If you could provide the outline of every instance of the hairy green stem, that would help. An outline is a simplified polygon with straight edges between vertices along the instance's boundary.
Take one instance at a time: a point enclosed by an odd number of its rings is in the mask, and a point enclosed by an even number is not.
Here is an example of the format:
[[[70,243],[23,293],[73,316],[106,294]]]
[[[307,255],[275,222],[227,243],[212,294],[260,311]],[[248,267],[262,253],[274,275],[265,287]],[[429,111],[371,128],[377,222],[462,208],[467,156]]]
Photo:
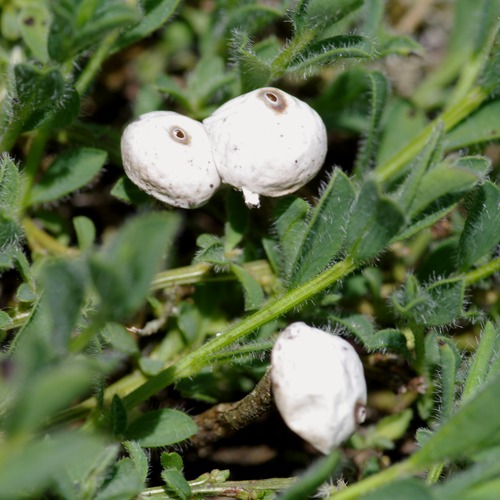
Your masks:
[[[199,283],[200,282],[229,280],[237,278],[233,273],[213,274],[213,266],[207,263],[202,262],[200,263],[165,271],[157,274],[151,284],[151,290],[159,290],[170,286],[174,286]],[[275,280],[268,262],[265,260],[257,260],[242,264],[247,272],[249,272],[261,285],[270,284]]]
[[[486,264],[474,270],[469,272],[464,275],[465,285],[469,286],[478,282],[488,277],[497,272],[500,272],[500,257],[497,257]]]
[[[196,373],[203,367],[209,364],[214,353],[226,348],[263,325],[287,312],[325,289],[352,272],[357,266],[352,259],[348,258],[336,264],[300,287],[292,290],[272,302],[265,307],[245,318],[219,335],[213,338],[199,348],[178,361],[175,365],[167,368],[136,389],[123,399],[126,407],[131,408],[144,401],[169,385],[182,378],[190,376]]]
[[[424,375],[426,370],[425,369],[425,329],[423,325],[414,323],[412,321],[411,327],[414,338],[415,362],[415,369],[419,375]]]
[[[482,104],[488,96],[487,92],[478,85],[469,91],[465,96],[431,122],[418,134],[409,142],[399,150],[386,162],[376,167],[374,171],[376,179],[381,182],[386,182],[398,174],[407,163],[419,154],[431,136],[437,124],[442,121],[445,132],[450,130]]]
[[[102,40],[98,47],[79,76],[75,84],[75,88],[80,96],[86,93],[90,85],[96,76],[102,69],[102,64],[108,56],[115,42],[119,35],[119,30],[114,30]]]
[[[59,242],[47,233],[41,229],[29,218],[24,218],[22,222],[25,233],[30,246],[34,250],[38,250],[44,253],[48,253],[60,256],[73,256],[78,254],[78,251],[72,248],[66,246]]]
[[[199,484],[195,481],[190,482],[192,497],[211,497],[220,496],[232,498],[260,498],[257,493],[269,491],[281,491],[287,489],[298,480],[294,477],[288,478],[273,478],[261,480],[233,481],[225,481],[221,483],[211,483],[207,481]],[[167,500],[177,498],[168,494],[163,486],[148,489],[139,494],[138,499],[146,499],[153,498],[159,500]]]
[[[465,63],[461,65],[462,70],[458,81],[454,88],[453,93],[448,103],[447,108],[453,107],[456,102],[460,101],[467,93],[478,79],[483,71],[488,59],[490,53],[495,42],[500,25],[500,20],[497,20],[494,27],[483,42],[480,50],[473,53]]]
[[[28,206],[29,202],[29,197],[31,189],[35,182],[47,141],[50,135],[50,130],[46,127],[42,127],[34,133],[30,148],[23,171],[23,175],[24,181],[22,197],[24,207]]]
[[[444,468],[444,463],[440,463],[435,465],[430,468],[427,474],[426,479],[426,484],[431,485],[437,483],[439,479],[440,478]]]

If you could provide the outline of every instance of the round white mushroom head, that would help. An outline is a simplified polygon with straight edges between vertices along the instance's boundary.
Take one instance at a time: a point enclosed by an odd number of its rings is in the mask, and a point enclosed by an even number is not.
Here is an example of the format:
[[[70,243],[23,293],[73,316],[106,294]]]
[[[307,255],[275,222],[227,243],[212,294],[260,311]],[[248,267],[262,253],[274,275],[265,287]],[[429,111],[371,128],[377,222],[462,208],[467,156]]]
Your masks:
[[[346,341],[339,337],[309,326],[301,321],[290,325],[282,331],[272,351],[271,364],[271,375],[274,398],[278,409],[288,427],[324,454],[328,454],[350,436],[364,419],[367,391],[362,364],[354,348]]]
[[[202,124],[192,119],[174,112],[157,111],[142,115],[126,127],[121,140],[121,153],[125,173],[138,187],[166,204],[184,208],[193,208],[206,203],[219,186],[221,181],[214,162],[210,140]]]
[[[252,206],[259,206],[259,195],[274,197],[285,195],[297,190],[315,176],[323,165],[327,150],[327,136],[325,126],[318,114],[307,104],[281,90],[274,88],[262,88],[232,99],[219,108],[203,122],[212,140],[214,158],[222,181],[243,191],[247,205]]]

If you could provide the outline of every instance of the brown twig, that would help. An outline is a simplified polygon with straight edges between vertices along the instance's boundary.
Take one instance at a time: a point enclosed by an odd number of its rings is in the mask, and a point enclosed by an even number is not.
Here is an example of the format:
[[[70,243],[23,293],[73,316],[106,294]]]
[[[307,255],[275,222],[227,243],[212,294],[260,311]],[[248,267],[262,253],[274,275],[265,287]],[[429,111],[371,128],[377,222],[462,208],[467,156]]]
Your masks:
[[[271,391],[270,370],[268,369],[264,376],[250,393],[242,399],[236,402],[230,403],[221,403],[194,417],[199,429],[198,433],[191,439],[194,446],[201,450],[211,444],[223,438],[229,437],[237,431],[249,425],[269,410],[271,406]]]

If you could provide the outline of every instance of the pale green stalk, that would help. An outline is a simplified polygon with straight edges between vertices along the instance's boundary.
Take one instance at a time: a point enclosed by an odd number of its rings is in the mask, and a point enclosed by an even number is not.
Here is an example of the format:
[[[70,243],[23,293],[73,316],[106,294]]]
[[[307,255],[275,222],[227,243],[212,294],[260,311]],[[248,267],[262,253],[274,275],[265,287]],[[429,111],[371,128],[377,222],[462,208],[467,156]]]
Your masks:
[[[418,134],[409,142],[399,150],[386,162],[376,167],[374,171],[375,177],[379,182],[386,182],[395,177],[402,169],[406,164],[420,153],[432,135],[437,123],[442,122],[445,133],[451,129],[468,116],[482,104],[488,96],[487,92],[478,85],[470,90],[467,94],[452,106],[431,122]]]
[[[190,481],[191,491],[192,497],[213,497],[252,498],[259,498],[259,492],[274,491],[281,491],[287,489],[298,480],[294,477],[288,478],[273,478],[261,480],[237,481],[225,481],[221,483],[212,484],[208,482],[203,482],[197,485],[196,481]],[[142,500],[152,498],[158,500],[166,500],[178,498],[167,494],[164,487],[159,486],[148,489],[139,494],[138,499]]]
[[[92,56],[84,69],[79,76],[75,84],[75,88],[80,95],[85,94],[98,72],[102,70],[102,65],[108,56],[114,44],[120,33],[120,30],[114,30],[104,38]]]

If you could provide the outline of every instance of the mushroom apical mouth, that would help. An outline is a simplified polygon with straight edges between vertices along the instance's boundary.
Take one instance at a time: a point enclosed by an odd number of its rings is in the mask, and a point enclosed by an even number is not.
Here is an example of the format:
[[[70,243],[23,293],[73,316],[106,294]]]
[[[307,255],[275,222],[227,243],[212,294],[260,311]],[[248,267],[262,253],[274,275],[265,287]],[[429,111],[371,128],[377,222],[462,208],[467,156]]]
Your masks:
[[[170,135],[175,141],[180,143],[183,144],[189,144],[191,140],[190,136],[182,128],[178,127],[173,127],[170,131]]]
[[[286,110],[287,106],[286,96],[282,92],[277,89],[262,89],[258,96],[264,103],[264,104],[270,108],[275,112],[282,113]]]

